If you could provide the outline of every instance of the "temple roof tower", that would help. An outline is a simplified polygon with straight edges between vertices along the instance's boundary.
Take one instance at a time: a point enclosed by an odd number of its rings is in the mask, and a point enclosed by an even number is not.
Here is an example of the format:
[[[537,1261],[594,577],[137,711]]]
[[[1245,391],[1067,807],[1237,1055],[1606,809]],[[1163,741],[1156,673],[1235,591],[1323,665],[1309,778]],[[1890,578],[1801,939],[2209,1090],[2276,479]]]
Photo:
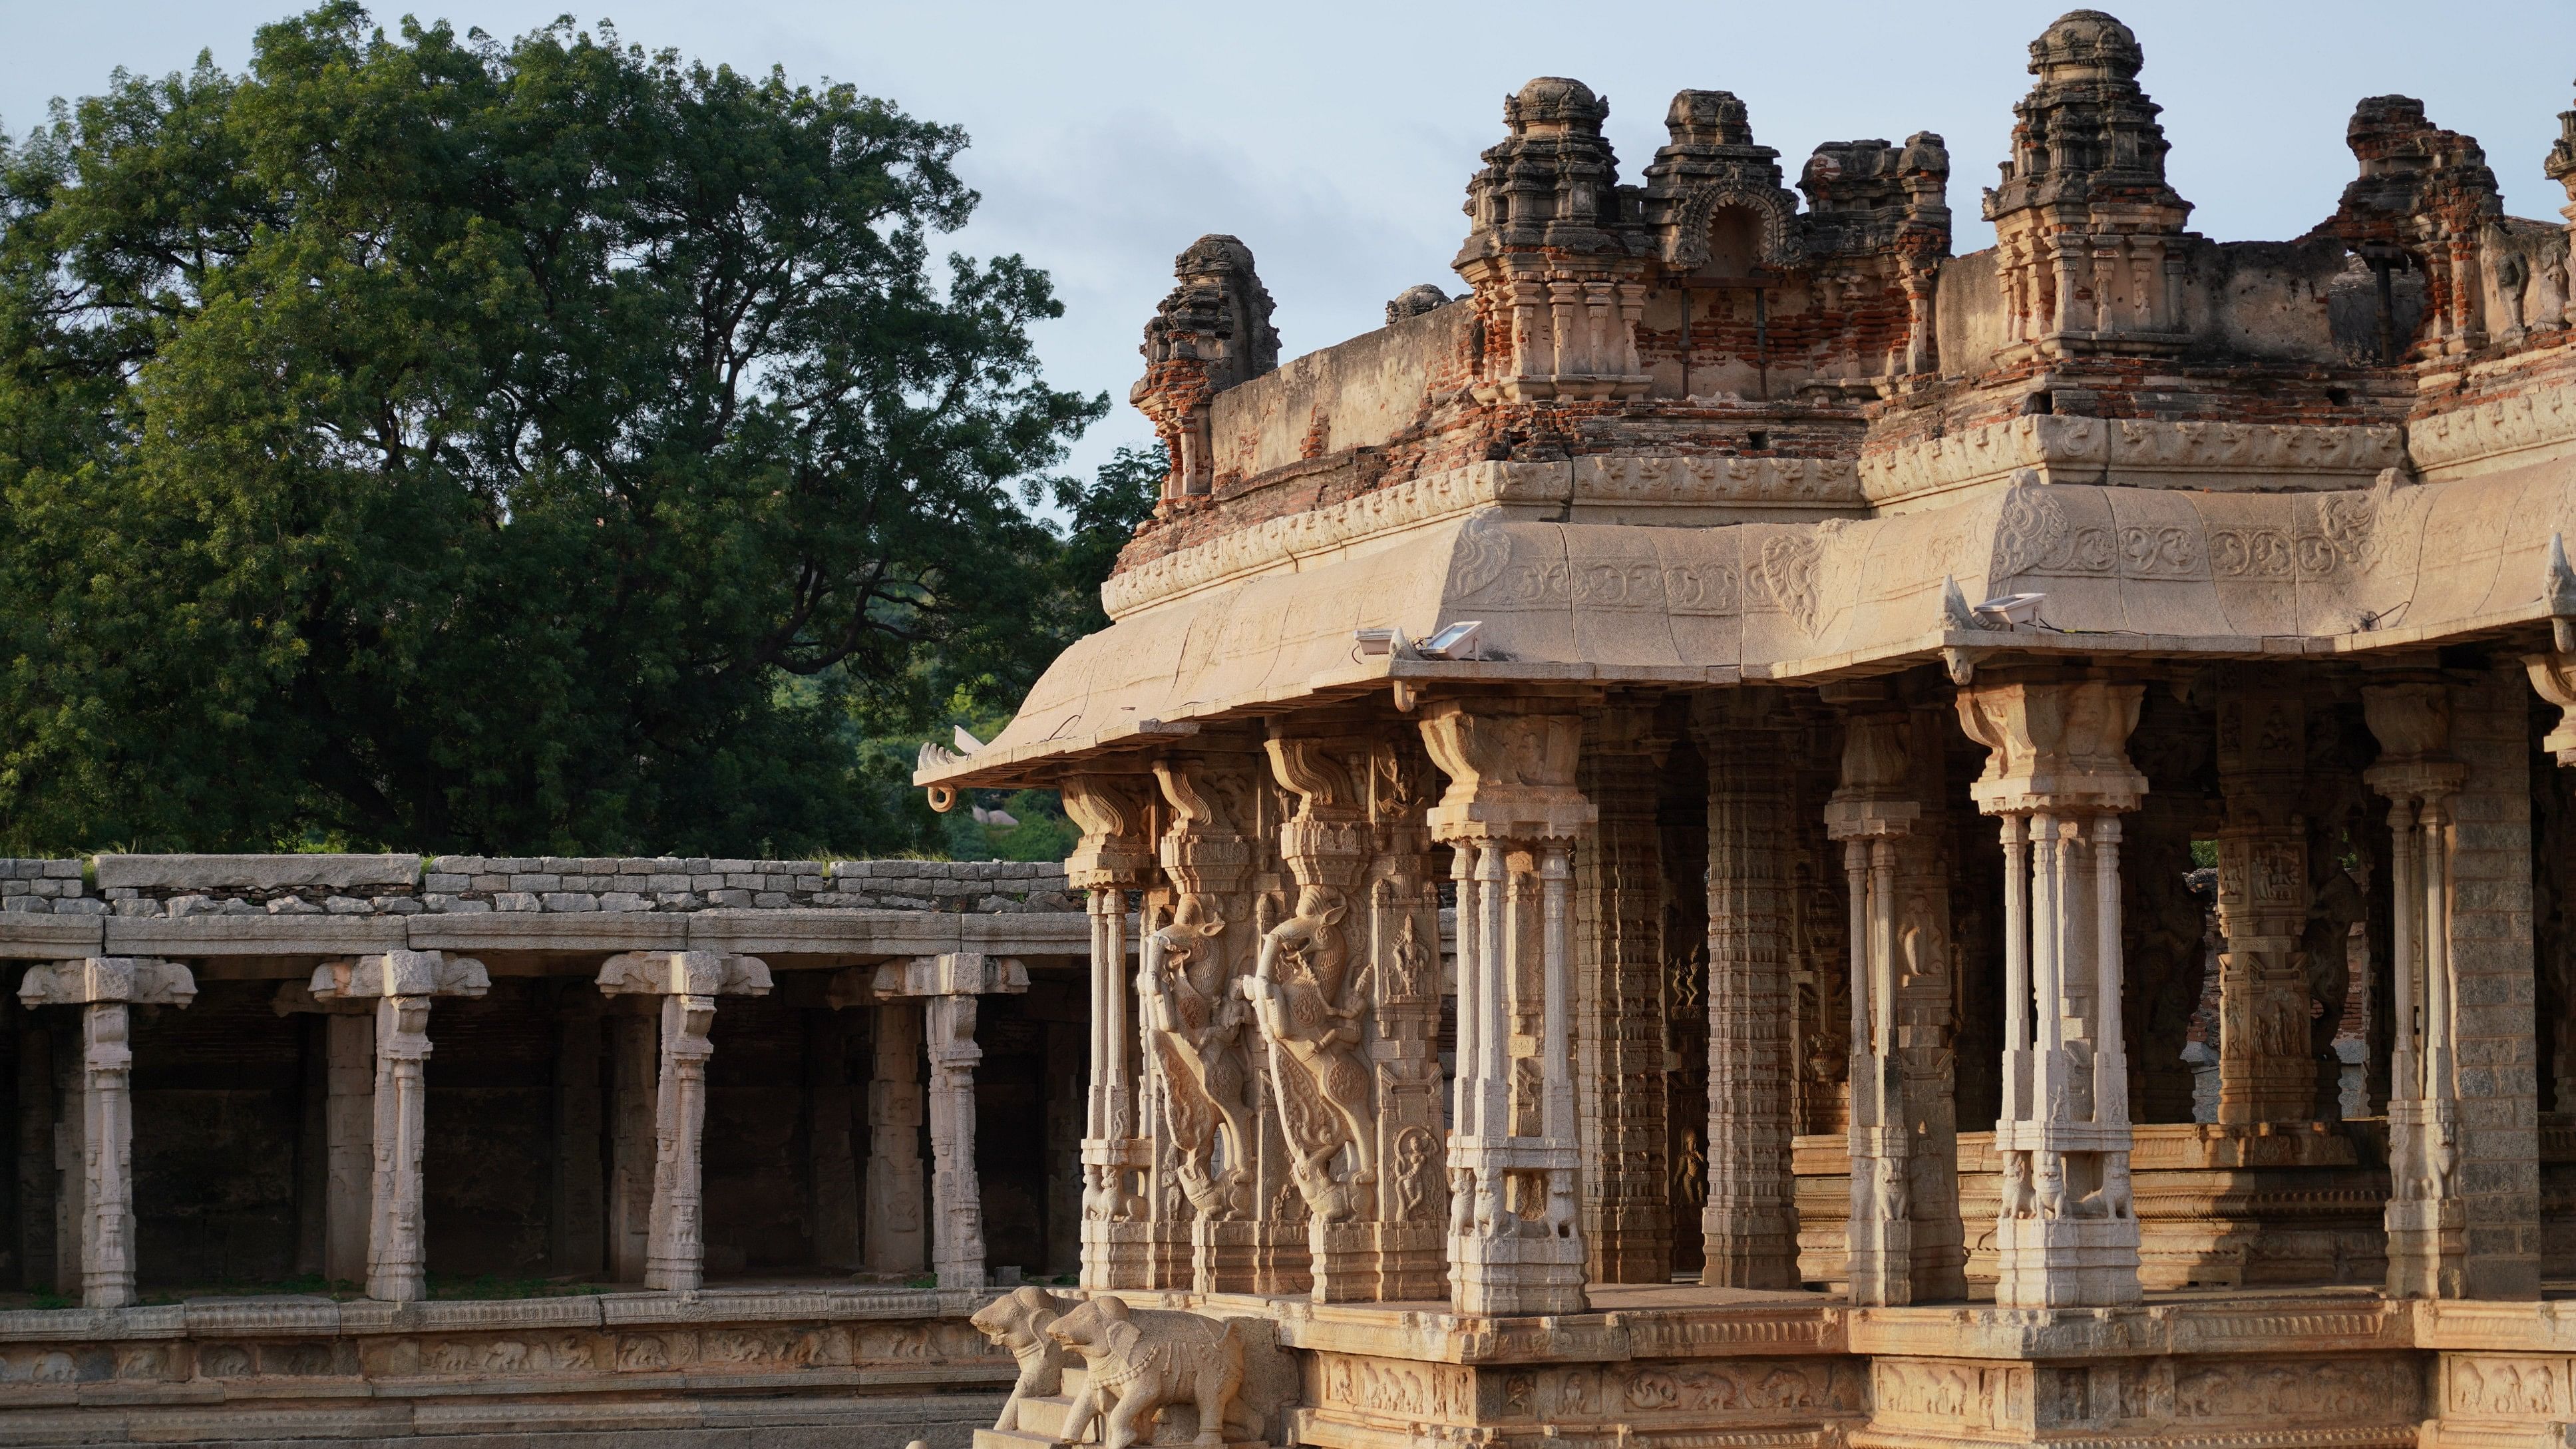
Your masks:
[[[1783,185],[1778,149],[1754,143],[1747,106],[1731,92],[1713,90],[1685,90],[1675,94],[1666,117],[1669,139],[1646,170],[1647,211],[1655,226],[1662,260],[1676,269],[1694,269],[1710,262],[1709,234],[1712,217],[1720,210],[1742,207],[1760,218],[1759,263],[1769,266],[1792,265],[1802,253],[1797,197]]]
[[[1251,249],[1231,234],[1204,235],[1175,258],[1176,285],[1146,325],[1141,351],[1147,361],[1147,374],[1131,388],[1130,401],[1152,420],[1172,464],[1164,490],[1166,499],[1207,494],[1212,486],[1206,431],[1206,405],[1215,394],[1277,370],[1280,337],[1271,323],[1273,300],[1258,278]]]
[[[2179,349],[2183,228],[2192,207],[2165,180],[2166,140],[2156,118],[2160,110],[2136,82],[2144,55],[2133,31],[2106,13],[2081,9],[2061,17],[2031,44],[2029,70],[2039,81],[2017,107],[2011,159],[2002,164],[2000,185],[1984,194],[1984,216],[1996,225],[2014,338],[2042,356],[2090,352],[2160,353]]]
[[[1610,105],[1579,80],[1542,76],[1528,82],[1503,105],[1510,138],[1482,153],[1483,167],[1470,181],[1466,211],[1473,225],[1458,262],[1509,250],[1535,247],[1574,254],[1622,251],[1615,151],[1600,132]]]

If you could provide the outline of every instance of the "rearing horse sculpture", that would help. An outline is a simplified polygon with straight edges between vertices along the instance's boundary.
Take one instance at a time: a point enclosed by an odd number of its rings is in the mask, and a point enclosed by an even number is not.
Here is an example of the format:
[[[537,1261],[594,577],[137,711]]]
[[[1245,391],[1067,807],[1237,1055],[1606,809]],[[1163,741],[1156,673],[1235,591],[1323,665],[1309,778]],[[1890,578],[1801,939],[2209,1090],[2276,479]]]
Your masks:
[[[1254,973],[1241,987],[1275,1052],[1305,1077],[1352,1146],[1354,1168],[1347,1185],[1374,1182],[1376,1167],[1369,1071],[1359,1052],[1367,972],[1348,976],[1349,951],[1341,925],[1348,907],[1338,890],[1310,884],[1301,890],[1296,913],[1270,929],[1261,943]]]
[[[1249,1164],[1255,1129],[1248,1097],[1249,1076],[1236,1044],[1246,1018],[1243,1003],[1224,993],[1215,940],[1228,923],[1208,910],[1196,894],[1183,894],[1173,918],[1141,942],[1138,993],[1141,1013],[1158,1051],[1182,1189],[1201,1215],[1215,1221],[1242,1218],[1253,1207]],[[1213,1166],[1221,1132],[1225,1166],[1220,1173]]]

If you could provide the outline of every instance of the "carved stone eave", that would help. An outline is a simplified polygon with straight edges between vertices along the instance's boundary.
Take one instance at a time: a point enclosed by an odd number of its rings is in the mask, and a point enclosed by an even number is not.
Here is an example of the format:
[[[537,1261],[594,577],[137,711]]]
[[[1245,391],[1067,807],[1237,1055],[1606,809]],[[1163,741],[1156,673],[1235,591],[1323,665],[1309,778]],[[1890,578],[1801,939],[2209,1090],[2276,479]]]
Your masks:
[[[1009,727],[981,752],[916,773],[917,784],[1040,783],[1085,759],[1127,769],[1113,758],[1223,719],[1254,719],[1404,692],[1399,708],[1444,689],[1719,685],[1848,677],[1959,652],[1969,664],[2008,652],[2036,658],[2255,658],[2373,656],[2471,636],[2523,633],[2552,616],[2540,589],[2550,534],[2576,531],[2576,479],[2544,466],[2448,482],[2329,492],[2228,493],[2041,483],[2031,474],[1944,506],[1871,519],[1674,529],[1555,522],[1492,506],[1432,524],[1309,568],[1297,562],[1144,610],[1074,645],[1049,668]],[[1469,619],[1482,623],[1474,658],[1437,660],[1360,651],[1356,630],[1397,627],[1411,640]],[[1959,630],[1943,611],[1953,580],[1965,601],[2023,592],[2045,595],[2029,625]]]

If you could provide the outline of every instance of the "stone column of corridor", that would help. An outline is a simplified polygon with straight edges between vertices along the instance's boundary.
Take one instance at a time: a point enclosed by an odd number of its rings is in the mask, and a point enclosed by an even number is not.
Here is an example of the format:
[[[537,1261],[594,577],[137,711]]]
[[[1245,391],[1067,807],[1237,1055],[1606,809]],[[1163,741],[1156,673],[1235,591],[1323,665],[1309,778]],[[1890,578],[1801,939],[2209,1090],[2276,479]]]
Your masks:
[[[2263,688],[2255,671],[2243,670],[2226,675],[2218,704],[2217,754],[2226,819],[2219,836],[2218,916],[2225,947],[2219,958],[2220,1041],[2217,1121],[2232,1126],[2307,1120],[2312,1116],[2316,1068],[2309,1041],[2310,988],[2300,941],[2310,911],[2308,832],[2303,796],[2309,741],[2305,702],[2294,689]]]
[[[1787,982],[1788,886],[1781,873],[1788,842],[1790,740],[1773,699],[1764,692],[1746,688],[1696,697],[1691,727],[1708,765],[1709,1074],[1707,1152],[1708,1196],[1703,1210],[1704,1284],[1779,1289],[1799,1286],[1792,1174]]]
[[[431,1002],[436,995],[480,997],[489,990],[488,975],[480,961],[429,951],[398,950],[320,966],[309,987],[316,1002],[371,1002],[374,1006],[375,1081],[372,1096],[372,1169],[369,1196],[366,1279],[368,1297],[407,1303],[426,1297],[422,1166],[426,1099],[425,1066],[432,1050],[427,1031]]]
[[[596,980],[602,995],[660,998],[660,1055],[654,1119],[655,1161],[643,1280],[648,1289],[689,1293],[702,1286],[704,1253],[701,1157],[705,1107],[705,1070],[713,1049],[709,1036],[720,994],[764,995],[772,988],[768,968],[758,958],[705,951],[623,952],[605,961]]]
[[[77,1006],[82,1008],[84,1049],[76,1119],[81,1133],[82,1172],[77,1180],[65,1179],[65,1196],[77,1193],[81,1293],[84,1307],[111,1308],[134,1304],[136,1274],[132,1180],[131,1053],[128,1036],[132,1003],[187,1006],[196,993],[193,978],[185,966],[162,960],[126,957],[89,957],[36,965],[29,970],[18,993],[23,1006]]]
[[[923,1089],[907,1080],[916,1043],[931,1072],[926,1094],[932,1151],[929,1258],[941,1289],[982,1288],[987,1278],[980,1181],[975,1168],[974,1068],[982,1057],[975,1035],[980,994],[1027,992],[1028,978],[1024,962],[957,951],[844,970],[834,979],[827,998],[835,1007],[870,1000],[879,1002],[878,1070],[884,1121],[875,1131],[870,1180],[869,1265],[881,1271],[905,1271],[919,1264],[920,1165],[909,1133],[895,1117],[920,1123]]]
[[[1065,778],[1060,791],[1068,815],[1084,832],[1066,863],[1068,885],[1087,894],[1091,932],[1089,966],[1089,1076],[1082,1147],[1081,1283],[1089,1289],[1141,1289],[1149,1283],[1151,1247],[1143,1179],[1151,1168],[1151,1142],[1139,1129],[1139,1094],[1129,1065],[1131,988],[1127,934],[1128,899],[1156,870],[1148,815],[1156,786],[1150,775],[1085,775]]]

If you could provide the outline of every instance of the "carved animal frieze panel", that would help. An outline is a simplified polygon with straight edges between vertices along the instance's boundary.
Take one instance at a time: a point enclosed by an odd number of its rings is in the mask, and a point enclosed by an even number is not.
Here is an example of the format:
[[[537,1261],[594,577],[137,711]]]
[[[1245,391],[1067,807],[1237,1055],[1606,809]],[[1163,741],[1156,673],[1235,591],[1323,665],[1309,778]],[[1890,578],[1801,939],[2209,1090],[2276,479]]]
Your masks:
[[[2549,1357],[2515,1355],[2447,1354],[2443,1358],[2441,1402],[2443,1417],[2539,1421],[2576,1419],[2576,1361],[2562,1355]]]

